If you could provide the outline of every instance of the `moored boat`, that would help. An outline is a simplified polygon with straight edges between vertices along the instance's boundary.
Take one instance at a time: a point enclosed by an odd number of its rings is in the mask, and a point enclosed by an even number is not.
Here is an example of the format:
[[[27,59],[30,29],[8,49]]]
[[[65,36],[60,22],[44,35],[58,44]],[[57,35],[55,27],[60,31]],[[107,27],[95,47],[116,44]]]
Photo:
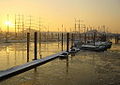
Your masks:
[[[108,49],[104,46],[100,46],[88,45],[81,45],[80,50],[86,50],[93,51],[102,52],[107,50]]]

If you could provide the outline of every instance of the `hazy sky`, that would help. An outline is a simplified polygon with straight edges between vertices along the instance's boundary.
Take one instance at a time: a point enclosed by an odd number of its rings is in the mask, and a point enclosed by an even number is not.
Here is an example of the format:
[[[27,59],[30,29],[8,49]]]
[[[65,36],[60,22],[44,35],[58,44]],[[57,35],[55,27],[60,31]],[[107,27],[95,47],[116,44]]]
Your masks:
[[[82,23],[86,24],[87,25],[95,26],[104,25],[109,26],[109,29],[112,31],[116,32],[120,32],[120,0],[0,0],[0,16],[5,15],[8,13],[14,15],[12,14],[20,13],[25,15],[40,16],[42,20],[42,23],[50,25],[50,27],[59,27],[63,24],[64,24],[66,28],[73,27],[74,27],[74,18],[79,18],[84,21]]]

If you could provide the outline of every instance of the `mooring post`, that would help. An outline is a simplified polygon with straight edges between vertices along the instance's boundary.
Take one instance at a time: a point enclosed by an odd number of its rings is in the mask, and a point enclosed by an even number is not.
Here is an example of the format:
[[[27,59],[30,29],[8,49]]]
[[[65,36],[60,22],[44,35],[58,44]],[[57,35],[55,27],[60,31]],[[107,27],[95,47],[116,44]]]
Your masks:
[[[59,47],[59,31],[58,33],[58,49]]]
[[[118,35],[115,35],[115,44],[118,44],[119,40],[118,39]]]
[[[115,36],[115,45],[116,43],[116,34]]]
[[[69,33],[67,33],[67,52],[69,52]]]
[[[63,32],[61,36],[62,38],[62,39],[61,42],[62,40],[61,44],[62,52],[63,50]]]
[[[81,41],[81,33],[79,33],[79,41]]]
[[[86,32],[85,34],[84,41],[86,45]]]
[[[72,33],[71,40],[71,48],[73,46],[74,42],[74,33]]]
[[[27,62],[29,62],[29,48],[30,44],[29,46],[30,42],[30,33],[27,33]]]
[[[37,60],[37,32],[35,32],[34,35],[34,60]]]
[[[42,58],[41,51],[41,32],[39,32],[39,52],[40,60]]]
[[[95,47],[96,36],[96,33],[94,32],[93,40],[94,44]]]

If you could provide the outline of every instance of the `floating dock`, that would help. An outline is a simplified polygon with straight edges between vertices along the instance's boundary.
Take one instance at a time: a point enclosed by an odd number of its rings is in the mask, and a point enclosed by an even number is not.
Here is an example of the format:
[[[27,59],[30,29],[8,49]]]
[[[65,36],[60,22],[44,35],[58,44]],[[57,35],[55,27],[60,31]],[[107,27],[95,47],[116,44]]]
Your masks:
[[[59,55],[63,54],[65,51],[61,51],[63,52],[60,52],[56,54],[49,56],[46,57],[42,59],[35,60],[31,62],[29,62],[25,64],[11,68],[7,70],[3,71],[0,72],[0,81],[7,79],[18,74],[25,72],[34,68],[41,65],[46,63],[50,61],[59,57]]]

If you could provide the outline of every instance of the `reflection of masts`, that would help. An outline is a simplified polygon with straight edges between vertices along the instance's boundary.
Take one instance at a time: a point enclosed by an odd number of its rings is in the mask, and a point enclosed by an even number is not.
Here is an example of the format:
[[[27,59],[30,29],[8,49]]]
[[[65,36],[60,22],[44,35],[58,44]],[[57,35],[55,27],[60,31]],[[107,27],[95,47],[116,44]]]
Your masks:
[[[9,68],[9,49],[10,48],[6,47],[6,51],[7,59],[7,65]]]
[[[16,42],[15,45],[15,63],[14,63],[16,66]]]
[[[67,56],[66,63],[66,72],[68,75],[69,65],[69,58]]]
[[[8,42],[9,30],[9,24],[8,22],[7,27],[6,38],[6,42]],[[9,15],[7,15],[7,20],[9,23]]]
[[[23,64],[25,59],[23,58],[25,58],[24,54],[25,50],[24,52],[25,48],[24,49],[25,45],[23,43],[22,45],[22,51],[21,49],[22,53],[22,57],[23,59],[22,60]]]

